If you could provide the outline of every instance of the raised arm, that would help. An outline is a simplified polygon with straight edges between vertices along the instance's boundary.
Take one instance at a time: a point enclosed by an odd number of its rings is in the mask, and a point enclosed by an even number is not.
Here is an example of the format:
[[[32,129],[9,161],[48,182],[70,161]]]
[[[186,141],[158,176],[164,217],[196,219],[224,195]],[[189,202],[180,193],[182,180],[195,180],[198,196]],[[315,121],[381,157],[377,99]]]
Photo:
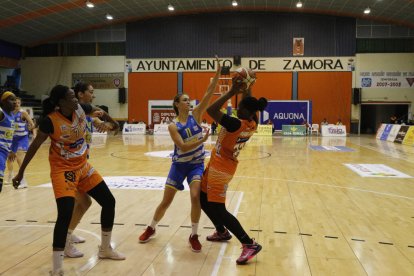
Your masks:
[[[199,104],[195,107],[193,111],[193,115],[195,119],[198,123],[201,123],[203,114],[204,114],[208,106],[216,88],[220,76],[221,68],[220,63],[218,58],[216,55],[217,69],[215,75],[209,85],[202,99]]]
[[[177,127],[174,123],[170,123],[168,127],[169,132],[172,139],[175,144],[178,148],[184,152],[186,152],[195,148],[196,148],[206,141],[209,135],[209,129],[203,138],[199,140],[197,140],[185,142],[184,141],[178,131]]]
[[[212,104],[207,108],[207,112],[216,122],[220,123],[223,116],[223,114],[220,110],[223,105],[232,97],[237,94],[242,93],[248,93],[245,91],[240,89],[240,87],[236,86],[236,84],[233,80],[233,84],[230,90],[219,98]]]
[[[17,189],[24,175],[24,172],[27,166],[30,162],[43,142],[48,138],[48,134],[45,133],[39,130],[35,138],[32,143],[31,143],[27,152],[21,165],[18,173],[13,179],[13,186],[16,190]]]

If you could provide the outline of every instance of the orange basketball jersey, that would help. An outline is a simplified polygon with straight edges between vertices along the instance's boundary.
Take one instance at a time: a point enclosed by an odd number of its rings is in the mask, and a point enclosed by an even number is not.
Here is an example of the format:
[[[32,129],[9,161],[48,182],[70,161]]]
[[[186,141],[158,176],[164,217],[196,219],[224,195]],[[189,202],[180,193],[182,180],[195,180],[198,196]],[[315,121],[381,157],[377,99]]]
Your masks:
[[[51,143],[49,155],[49,161],[55,172],[58,171],[71,171],[79,169],[84,166],[87,161],[87,145],[85,140],[86,124],[86,117],[82,108],[78,105],[78,109],[73,112],[72,117],[72,121],[69,120],[59,112],[55,111],[48,115],[52,122],[54,131],[49,136],[51,139]]]
[[[241,127],[237,131],[233,132],[229,132],[223,127],[220,132],[217,140],[216,145],[212,152],[209,164],[210,168],[213,168],[218,171],[224,172],[233,176],[237,168],[238,160],[237,158],[239,154],[241,149],[245,146],[245,144],[254,133],[256,130],[257,126],[255,121],[240,120],[241,122]]]

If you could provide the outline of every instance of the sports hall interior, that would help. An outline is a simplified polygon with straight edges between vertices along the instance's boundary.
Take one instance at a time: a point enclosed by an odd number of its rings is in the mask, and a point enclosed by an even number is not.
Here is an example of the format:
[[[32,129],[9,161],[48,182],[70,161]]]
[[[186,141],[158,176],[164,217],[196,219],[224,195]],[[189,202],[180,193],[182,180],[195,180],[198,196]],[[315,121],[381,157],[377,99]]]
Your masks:
[[[411,123],[414,98],[414,87],[363,87],[361,75],[365,72],[414,72],[414,2],[404,0],[384,1],[303,1],[304,7],[298,11],[295,1],[238,1],[238,7],[216,1],[149,1],[95,0],[93,9],[85,8],[85,1],[54,0],[46,1],[0,1],[0,83],[3,87],[9,80],[19,87],[24,106],[33,107],[34,116],[41,114],[40,102],[56,84],[73,85],[77,75],[120,73],[120,84],[105,80],[108,87],[96,85],[94,104],[108,108],[108,113],[122,124],[143,121],[151,128],[148,100],[171,101],[177,93],[186,93],[193,99],[200,100],[216,70],[207,66],[217,56],[235,71],[238,57],[243,67],[252,67],[258,78],[252,89],[253,96],[266,98],[271,101],[312,101],[312,122],[319,124],[325,117],[331,124],[341,119],[347,130],[346,137],[322,137],[321,133],[303,136],[253,136],[240,155],[237,172],[229,187],[227,209],[238,218],[243,226],[263,247],[262,251],[246,265],[238,266],[235,261],[240,253],[240,244],[235,237],[226,243],[207,242],[204,238],[215,230],[212,224],[203,213],[200,223],[202,251],[194,254],[186,243],[191,229],[189,191],[179,192],[157,229],[157,236],[146,244],[138,244],[138,237],[149,222],[163,194],[163,185],[171,164],[171,158],[148,153],[172,151],[174,144],[169,136],[108,134],[104,138],[98,135],[91,148],[90,162],[105,178],[112,179],[110,188],[117,201],[113,238],[114,246],[126,255],[126,261],[101,260],[96,256],[100,239],[99,206],[95,201],[82,220],[75,233],[86,238],[86,242],[76,246],[86,255],[81,258],[63,260],[66,275],[414,275],[414,146],[376,139],[375,131],[395,113],[406,123]],[[46,275],[50,269],[53,227],[56,219],[56,206],[50,182],[48,155],[50,142],[45,142],[26,170],[29,188],[16,190],[6,184],[0,195],[0,275]],[[402,173],[401,177],[363,177],[345,164],[369,164],[384,165]],[[304,52],[298,56],[292,54],[294,38],[304,38]],[[346,147],[351,151],[317,151],[317,147]],[[204,146],[209,152],[213,149],[218,135],[212,135]],[[128,179],[149,184],[145,186],[123,185]],[[236,108],[240,99],[232,98],[232,107]],[[115,17],[111,22],[104,18],[109,13]],[[180,61],[184,61],[185,67],[173,67]],[[167,10],[167,4],[174,5],[175,11]],[[369,6],[372,14],[364,14],[364,9]],[[372,106],[377,107],[375,115],[369,111]],[[205,114],[207,123],[213,120]],[[186,61],[200,61],[190,65]]]

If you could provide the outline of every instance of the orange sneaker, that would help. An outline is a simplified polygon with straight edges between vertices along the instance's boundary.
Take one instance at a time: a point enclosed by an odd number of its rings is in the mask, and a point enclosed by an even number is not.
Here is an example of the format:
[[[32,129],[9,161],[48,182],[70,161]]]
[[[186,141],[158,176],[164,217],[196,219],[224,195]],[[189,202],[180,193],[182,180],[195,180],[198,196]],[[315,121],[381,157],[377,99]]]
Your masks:
[[[156,231],[156,230],[149,226],[147,226],[147,227],[143,234],[140,235],[139,240],[140,243],[144,243],[148,242],[151,238],[152,237],[155,235]]]
[[[200,252],[202,247],[202,246],[198,239],[198,235],[196,234],[194,235],[190,235],[189,239],[189,243],[192,251],[195,252]]]

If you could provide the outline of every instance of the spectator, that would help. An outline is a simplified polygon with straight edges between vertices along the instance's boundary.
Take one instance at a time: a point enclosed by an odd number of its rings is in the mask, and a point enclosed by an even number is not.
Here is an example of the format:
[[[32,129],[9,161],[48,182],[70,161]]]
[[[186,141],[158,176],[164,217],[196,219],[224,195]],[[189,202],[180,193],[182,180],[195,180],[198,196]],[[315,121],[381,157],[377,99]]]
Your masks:
[[[393,114],[390,118],[390,124],[397,124],[397,117],[394,115]]]
[[[329,124],[326,118],[325,117],[321,123],[321,125],[328,125]]]
[[[343,125],[343,124],[340,118],[339,118],[336,124],[337,125]]]

